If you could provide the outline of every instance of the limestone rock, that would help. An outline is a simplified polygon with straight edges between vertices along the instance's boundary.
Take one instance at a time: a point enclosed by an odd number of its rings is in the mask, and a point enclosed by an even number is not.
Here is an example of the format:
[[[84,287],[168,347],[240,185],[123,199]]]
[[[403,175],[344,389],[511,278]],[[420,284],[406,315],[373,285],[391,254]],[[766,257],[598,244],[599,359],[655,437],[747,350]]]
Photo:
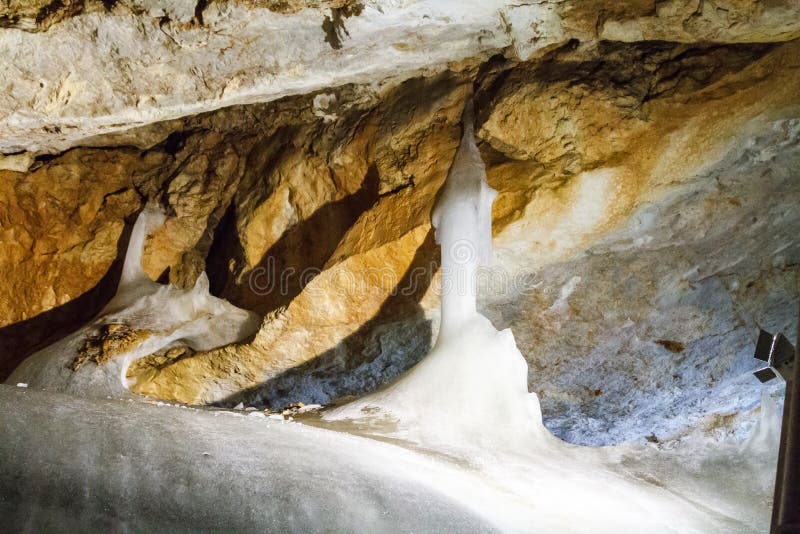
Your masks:
[[[780,42],[797,38],[800,25],[797,15],[800,6],[792,0],[767,1],[763,0],[723,0],[712,2],[700,0],[669,0],[654,2],[639,0],[612,3],[604,0],[591,0],[583,2],[563,2],[559,4],[560,15],[569,32],[582,40],[593,37],[611,41],[634,42],[642,41],[739,43],[748,42]]]
[[[0,298],[0,326],[27,319],[38,313],[69,301],[85,292],[100,280],[118,254],[117,244],[125,226],[124,219],[138,209],[140,201],[131,175],[137,173],[133,154],[118,151],[111,157],[92,150],[75,150],[59,159],[58,166],[38,161],[38,168],[27,174],[10,171],[0,171],[0,219],[3,223],[3,231],[0,236],[3,252],[0,258],[5,279]],[[140,172],[146,173],[150,170],[147,164]],[[34,278],[39,283],[29,284]]]
[[[620,2],[604,0],[524,3],[495,0],[445,3],[429,0],[402,3],[344,0],[201,2],[177,2],[74,0],[56,2],[7,0],[0,5],[0,67],[6,74],[4,91],[0,98],[0,152],[8,154],[21,150],[59,152],[100,134],[108,134],[239,104],[256,103],[353,84],[372,84],[387,89],[413,77],[476,64],[496,54],[523,60],[539,57],[569,41],[654,41],[722,43],[782,42],[800,37],[800,8],[795,0],[710,2],[677,0],[654,3],[639,0]]]
[[[532,11],[504,0],[472,1],[468,6],[445,4],[430,0],[409,3],[359,2],[211,2],[198,12],[187,2],[119,2],[107,11],[94,2],[73,0],[49,15],[52,4],[35,3],[27,8],[14,2],[0,15],[10,28],[0,30],[0,69],[7,73],[5,90],[0,98],[0,153],[22,150],[61,151],[97,134],[123,131],[145,124],[182,117],[237,104],[261,102],[353,83],[392,86],[419,74],[440,72],[463,61],[474,63],[522,41],[532,50],[552,43],[546,39],[529,45],[535,25],[544,17],[556,20],[552,10]]]
[[[701,237],[709,230],[684,228],[686,252],[659,259],[657,251],[645,262],[632,254],[667,236],[674,223],[660,225],[647,214],[655,205],[666,222],[668,209],[694,210],[702,208],[705,188],[704,176],[728,175],[740,192],[727,204],[746,213],[766,201],[743,190],[743,178],[755,171],[735,158],[738,148],[778,128],[788,157],[796,141],[791,124],[800,104],[792,91],[797,82],[796,42],[779,47],[739,46],[686,49],[680,45],[615,45],[603,51],[604,65],[590,58],[578,64],[569,48],[552,57],[552,63],[515,66],[486,100],[481,130],[492,185],[500,191],[496,216],[502,223],[495,237],[501,275],[536,284],[485,297],[484,308],[503,326],[511,326],[532,366],[531,385],[543,391],[543,405],[562,415],[552,420],[555,430],[579,442],[598,429],[608,440],[645,436],[641,427],[610,424],[621,384],[647,391],[651,374],[624,368],[611,384],[605,382],[616,370],[607,367],[599,380],[586,387],[587,397],[568,397],[567,377],[577,383],[584,350],[604,366],[634,358],[652,358],[654,370],[666,364],[664,358],[647,346],[696,358],[708,357],[703,340],[693,347],[685,334],[674,334],[652,315],[653,297],[637,294],[633,307],[623,285],[615,289],[607,281],[600,289],[589,282],[593,266],[621,261],[643,288],[671,288],[671,274],[706,248],[722,246],[718,238]],[[391,264],[376,245],[417,201],[407,204],[402,198],[417,193],[424,184],[415,184],[380,200],[359,218],[337,248],[351,259],[330,264],[279,313],[269,316],[254,343],[179,361],[135,386],[139,392],[190,402],[246,401],[250,403],[328,402],[342,394],[362,392],[397,374],[411,362],[397,362],[394,347],[408,342],[401,331],[415,324],[427,329],[431,340],[437,302],[434,288],[417,305],[418,311],[398,324],[356,332],[349,324],[364,322],[375,310],[364,292],[360,306],[341,293],[334,274],[346,267],[351,277],[362,277],[376,257],[378,266]],[[712,361],[721,380],[746,380],[749,355],[742,345],[752,321],[788,322],[787,311],[754,307],[743,323],[717,310],[713,320],[727,325],[739,352]],[[651,345],[622,347],[610,343],[632,317],[641,317],[652,336]],[[714,208],[691,223],[734,229],[739,216]],[[575,413],[588,408],[590,400],[600,414],[585,425],[573,428]],[[570,317],[581,317],[580,299],[603,299],[590,307],[592,317],[569,328]],[[702,320],[688,329],[698,341],[717,334]],[[783,174],[768,183],[778,191],[792,185]],[[730,298],[717,287],[706,297],[709,301]],[[609,405],[596,400],[609,390],[615,390]],[[561,354],[565,343],[577,352],[568,360]],[[778,218],[786,232],[798,222]],[[359,365],[365,355],[372,359],[372,368]],[[648,261],[662,263],[663,269],[647,269]],[[651,221],[646,231],[638,226],[641,218]],[[640,396],[626,410],[648,401]],[[664,71],[673,73],[669,85],[663,81]],[[703,68],[705,76],[691,76],[692,71]],[[667,393],[663,402],[678,402]],[[606,326],[600,316],[614,317]],[[317,319],[317,306],[327,311]],[[395,281],[404,272],[394,268]],[[417,353],[406,344],[405,354]],[[685,351],[669,351],[665,344]]]
[[[498,327],[511,327],[530,366],[529,386],[541,395],[545,420],[559,435],[580,443],[607,443],[628,439],[662,438],[749,408],[758,399],[749,377],[752,334],[757,325],[792,333],[798,293],[798,189],[800,32],[797,2],[573,2],[442,4],[430,1],[385,5],[339,1],[166,3],[63,3],[0,3],[0,66],[8,73],[0,103],[0,261],[7,282],[0,291],[0,351],[5,373],[28,351],[86,320],[113,291],[115,263],[125,245],[127,224],[146,198],[166,208],[168,222],[147,242],[144,265],[148,275],[188,288],[205,270],[213,292],[265,317],[255,339],[205,352],[177,349],[147,357],[129,368],[138,393],[185,402],[262,404],[280,408],[295,402],[320,403],[371,390],[402,372],[426,353],[436,335],[439,282],[429,212],[457,147],[461,109],[469,91],[474,90],[479,142],[491,185],[499,192],[493,212],[497,264],[488,274],[481,306]]]

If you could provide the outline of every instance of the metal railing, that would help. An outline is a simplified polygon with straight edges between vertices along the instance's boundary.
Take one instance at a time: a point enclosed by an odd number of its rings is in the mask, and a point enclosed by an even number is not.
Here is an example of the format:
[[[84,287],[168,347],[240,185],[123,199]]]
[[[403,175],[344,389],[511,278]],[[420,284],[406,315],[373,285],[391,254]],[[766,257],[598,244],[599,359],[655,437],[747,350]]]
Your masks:
[[[786,381],[784,408],[770,532],[774,534],[791,534],[800,533],[800,362],[800,341],[796,349],[782,334],[773,335],[762,330],[757,343],[755,357],[767,363],[764,368],[757,370],[754,374],[763,382],[779,377]],[[800,321],[798,327],[798,340],[800,340]]]

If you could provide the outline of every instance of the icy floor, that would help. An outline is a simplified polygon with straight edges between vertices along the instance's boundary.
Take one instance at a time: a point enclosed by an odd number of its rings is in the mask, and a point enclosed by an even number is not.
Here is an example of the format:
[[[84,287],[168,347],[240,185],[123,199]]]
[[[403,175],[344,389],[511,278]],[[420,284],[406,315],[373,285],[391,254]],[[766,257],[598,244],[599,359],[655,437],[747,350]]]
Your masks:
[[[472,508],[462,502],[466,494],[479,504],[484,491],[471,476],[445,464],[382,443],[267,418],[119,400],[90,399],[0,385],[0,513],[4,527],[14,532],[148,531],[333,532],[430,531],[431,525],[446,525],[463,532],[493,531],[492,523],[481,514],[484,503]]]
[[[0,384],[0,515],[9,531],[191,531],[220,529],[248,532],[443,532],[754,532],[767,531],[772,458],[755,442],[747,452],[734,445],[689,440],[668,451],[652,447],[560,448],[557,458],[540,449],[527,456],[486,452],[470,457],[455,457],[287,421],[270,420],[260,412],[214,411],[130,400],[84,398]]]

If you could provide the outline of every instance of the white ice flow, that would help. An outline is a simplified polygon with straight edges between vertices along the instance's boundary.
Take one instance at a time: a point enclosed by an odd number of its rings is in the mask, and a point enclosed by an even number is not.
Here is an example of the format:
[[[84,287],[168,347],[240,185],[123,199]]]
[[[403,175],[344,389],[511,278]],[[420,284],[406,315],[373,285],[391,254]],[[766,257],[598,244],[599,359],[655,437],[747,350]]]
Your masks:
[[[129,384],[126,375],[129,366],[137,359],[174,346],[188,346],[195,350],[208,350],[244,339],[255,332],[260,323],[259,317],[210,294],[207,276],[203,272],[192,289],[184,289],[152,281],[142,268],[142,259],[146,237],[164,222],[165,216],[156,206],[148,204],[139,216],[132,230],[117,292],[113,298],[90,323],[63,339],[30,356],[8,378],[7,383],[25,382],[32,388],[39,388],[82,395],[113,396],[127,396]],[[105,365],[87,363],[74,372],[70,367],[86,337],[96,334],[102,325],[121,324],[135,330],[148,330],[150,335],[130,351],[119,355]]]
[[[518,350],[511,330],[498,331],[476,309],[476,270],[491,257],[491,207],[495,192],[487,185],[484,165],[474,139],[470,104],[465,111],[463,137],[432,218],[442,253],[442,287],[441,332],[427,357],[392,384],[372,394],[323,413],[323,422],[350,426],[365,434],[402,441],[414,448],[447,455],[477,471],[488,486],[496,489],[507,510],[499,524],[502,530],[544,532],[720,532],[761,530],[768,524],[768,500],[776,446],[774,430],[779,424],[772,411],[765,409],[760,426],[746,447],[715,442],[710,450],[701,438],[689,439],[677,449],[665,452],[643,447],[592,448],[572,446],[552,436],[543,424],[537,395],[527,391],[527,363]]]

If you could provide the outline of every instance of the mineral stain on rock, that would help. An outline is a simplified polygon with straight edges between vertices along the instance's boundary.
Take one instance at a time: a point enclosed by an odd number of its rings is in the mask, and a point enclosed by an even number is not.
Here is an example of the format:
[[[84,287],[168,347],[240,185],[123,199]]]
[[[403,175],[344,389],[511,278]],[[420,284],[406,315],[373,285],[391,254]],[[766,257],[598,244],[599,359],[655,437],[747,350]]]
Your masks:
[[[325,34],[325,41],[334,49],[341,49],[342,45],[342,39],[349,34],[344,24],[345,19],[354,16],[358,16],[363,10],[363,4],[355,2],[351,4],[346,4],[341,7],[337,7],[331,8],[329,16],[325,16],[322,25],[322,29]]]
[[[653,342],[665,348],[669,351],[676,354],[681,353],[685,350],[685,344],[681,342],[672,340],[662,339],[658,339]]]
[[[151,335],[151,331],[144,329],[133,329],[127,325],[119,323],[104,324],[98,334],[87,337],[70,367],[74,371],[80,369],[85,363],[90,361],[99,366],[104,365],[117,356],[130,351]]]

